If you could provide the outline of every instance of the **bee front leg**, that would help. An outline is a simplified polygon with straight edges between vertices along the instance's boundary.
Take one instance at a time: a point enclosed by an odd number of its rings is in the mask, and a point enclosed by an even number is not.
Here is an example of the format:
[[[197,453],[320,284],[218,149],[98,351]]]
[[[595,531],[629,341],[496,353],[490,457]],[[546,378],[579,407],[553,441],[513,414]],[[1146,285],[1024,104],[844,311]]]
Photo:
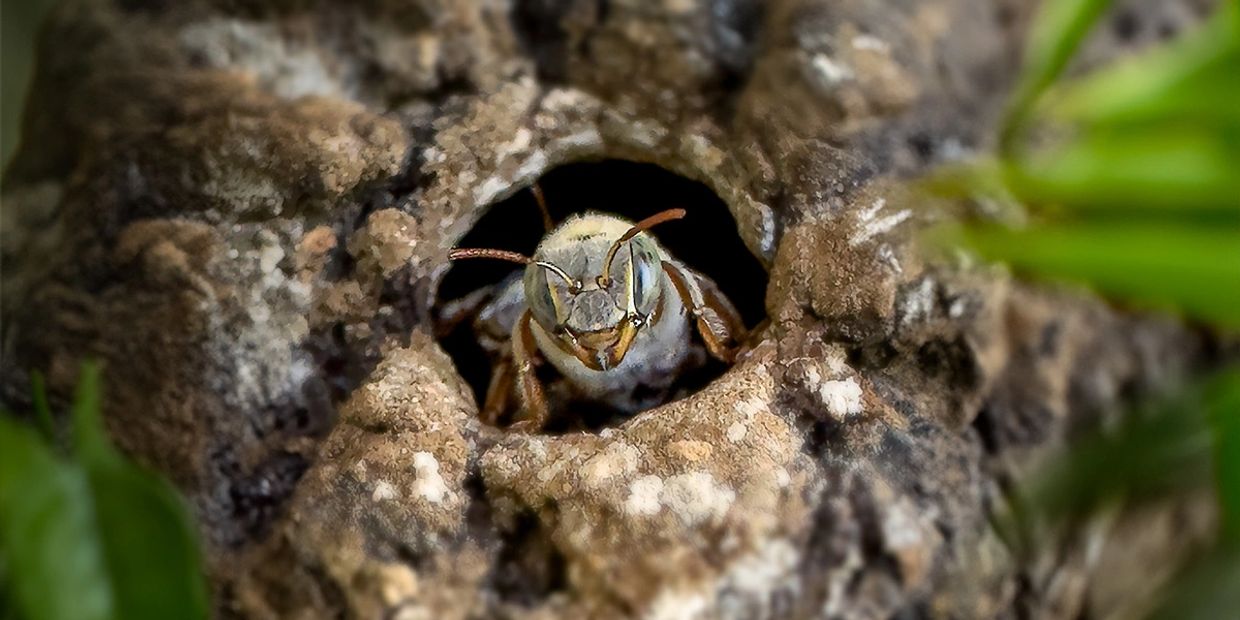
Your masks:
[[[510,352],[494,366],[493,375],[489,383],[480,417],[483,423],[492,426],[496,426],[500,418],[508,408],[513,390],[516,368]]]
[[[543,428],[549,417],[548,407],[542,385],[535,373],[537,362],[537,347],[531,328],[532,315],[527,309],[514,326],[512,334],[513,367],[521,403],[525,418],[512,424],[509,429],[519,432],[537,432]]]
[[[687,311],[694,317],[696,327],[705,342],[708,352],[715,358],[728,363],[735,361],[739,348],[737,344],[743,340],[746,332],[742,319],[731,303],[718,289],[714,282],[697,274],[688,268],[676,262],[664,261],[663,267]]]

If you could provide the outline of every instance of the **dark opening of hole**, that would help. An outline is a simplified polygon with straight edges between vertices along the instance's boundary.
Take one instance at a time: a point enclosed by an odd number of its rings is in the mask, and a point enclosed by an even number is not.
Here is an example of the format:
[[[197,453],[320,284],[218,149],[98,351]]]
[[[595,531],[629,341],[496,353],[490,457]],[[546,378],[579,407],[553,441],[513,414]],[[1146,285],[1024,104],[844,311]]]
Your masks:
[[[651,232],[674,257],[713,280],[732,302],[750,329],[765,317],[764,299],[768,276],[762,266],[744,245],[728,207],[708,187],[649,164],[613,160],[565,165],[545,174],[539,181],[552,217],[558,224],[571,214],[589,211],[612,213],[634,222],[669,208],[685,208],[687,217],[660,225]],[[498,248],[531,255],[545,233],[537,204],[530,191],[520,191],[491,207],[470,232],[457,243],[458,247]],[[461,374],[472,387],[479,404],[484,400],[491,374],[491,361],[479,343],[470,321],[463,321],[440,340]],[[455,262],[441,283],[437,297],[441,305],[497,283],[521,267],[515,264],[488,260],[468,260]],[[619,415],[596,403],[574,405],[572,421],[555,415],[547,432],[598,428],[618,422]],[[712,361],[700,370],[677,380],[678,395],[694,392],[727,369],[723,364]],[[563,409],[568,403],[551,403],[552,412]]]

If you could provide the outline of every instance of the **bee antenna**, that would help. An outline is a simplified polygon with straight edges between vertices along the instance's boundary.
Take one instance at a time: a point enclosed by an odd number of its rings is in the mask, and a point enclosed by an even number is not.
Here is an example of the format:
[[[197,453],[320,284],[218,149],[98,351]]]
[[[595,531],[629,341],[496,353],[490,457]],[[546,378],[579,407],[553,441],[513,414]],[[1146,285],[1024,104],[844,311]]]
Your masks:
[[[621,246],[638,234],[659,224],[685,217],[686,211],[681,208],[674,208],[657,213],[640,221],[632,227],[623,235],[612,244],[606,256],[601,275],[598,280],[599,287],[606,288],[610,283],[610,267]]]
[[[537,182],[531,184],[530,189],[540,210],[546,232],[550,232],[554,227],[554,222],[551,216],[542,191]]]
[[[501,260],[523,264],[529,264],[534,261],[525,255],[515,252],[497,249],[475,248],[454,248],[449,252],[448,256],[450,260],[485,258]]]
[[[504,250],[484,248],[455,248],[448,253],[449,260],[484,258],[502,260],[526,265],[533,264],[553,272],[563,279],[572,290],[580,290],[581,286],[580,282],[573,280],[570,275],[561,268],[549,262],[543,261],[536,261],[531,258],[516,252]]]

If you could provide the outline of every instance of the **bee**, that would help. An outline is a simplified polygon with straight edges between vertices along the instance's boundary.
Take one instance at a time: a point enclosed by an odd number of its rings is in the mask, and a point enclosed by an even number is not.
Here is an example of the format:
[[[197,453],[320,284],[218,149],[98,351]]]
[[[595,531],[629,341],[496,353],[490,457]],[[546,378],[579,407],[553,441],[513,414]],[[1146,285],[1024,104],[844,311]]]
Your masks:
[[[685,209],[669,209],[635,223],[614,215],[585,211],[554,226],[541,191],[535,185],[531,189],[541,210],[547,232],[531,256],[501,249],[455,248],[449,252],[449,259],[497,259],[524,265],[524,270],[506,279],[477,315],[480,337],[490,337],[496,361],[481,414],[485,423],[496,424],[516,394],[519,407],[512,430],[531,432],[542,430],[550,415],[545,389],[534,369],[545,361],[556,369],[577,396],[632,414],[663,402],[682,372],[703,360],[700,347],[691,346],[692,331],[698,332],[710,356],[732,364],[747,330],[739,314],[713,281],[675,259],[648,230],[662,223],[683,218]]]

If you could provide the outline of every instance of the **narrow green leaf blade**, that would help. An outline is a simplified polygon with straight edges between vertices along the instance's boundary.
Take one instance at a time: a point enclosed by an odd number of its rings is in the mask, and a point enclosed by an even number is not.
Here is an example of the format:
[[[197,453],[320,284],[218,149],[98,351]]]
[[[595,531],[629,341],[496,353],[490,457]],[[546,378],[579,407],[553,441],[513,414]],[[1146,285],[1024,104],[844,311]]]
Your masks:
[[[1031,30],[1026,48],[1025,64],[1021,79],[1016,89],[1001,135],[1001,150],[1006,153],[1012,153],[1019,130],[1023,126],[1039,96],[1057,79],[1093,25],[1110,4],[1110,0],[1046,0],[1042,4]]]
[[[1091,285],[1102,292],[1138,305],[1172,310],[1180,309],[1193,317],[1240,329],[1240,234],[1231,230],[1187,228],[1137,222],[1085,222],[1057,227],[1045,226],[1020,231],[996,226],[964,229],[961,241],[990,259],[1006,261],[1018,270],[1037,277],[1068,280]]]
[[[1186,217],[1210,216],[1221,223],[1240,225],[1240,175],[1236,172],[1240,161],[1240,134],[1172,125],[1157,130],[1089,136],[1056,149],[1047,150],[1030,159],[1007,167],[1006,176],[1015,193],[1032,204],[1055,205],[1087,214],[1109,211],[1133,212],[1168,211]]]
[[[1082,79],[1055,91],[1046,108],[1049,113],[1064,120],[1094,125],[1133,126],[1190,120],[1200,126],[1236,127],[1240,120],[1240,39],[1228,25],[1223,15],[1219,15],[1200,30],[1160,48],[1101,69]]]

